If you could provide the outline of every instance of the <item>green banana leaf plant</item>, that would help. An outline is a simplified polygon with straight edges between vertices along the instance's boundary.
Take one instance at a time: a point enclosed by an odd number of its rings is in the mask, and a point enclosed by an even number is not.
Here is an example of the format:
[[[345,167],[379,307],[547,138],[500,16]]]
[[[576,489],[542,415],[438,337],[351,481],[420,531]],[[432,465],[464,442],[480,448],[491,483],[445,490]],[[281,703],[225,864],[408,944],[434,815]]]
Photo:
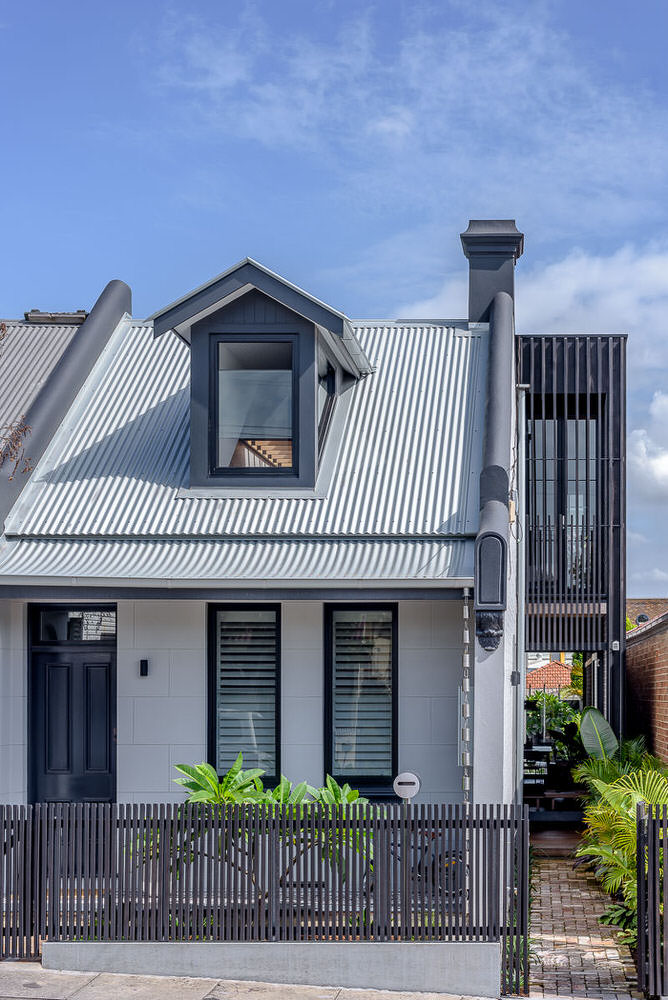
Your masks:
[[[188,792],[188,801],[192,803],[227,804],[258,803],[266,800],[261,778],[265,771],[256,768],[243,771],[242,753],[239,753],[233,765],[219,781],[216,771],[210,764],[204,762],[194,766],[183,764],[175,765],[176,770],[185,776],[174,779],[175,783],[182,785]]]
[[[582,714],[580,722],[580,737],[587,753],[592,757],[599,759],[615,756],[619,748],[619,742],[612,728],[600,711],[594,708],[587,708]]]
[[[283,775],[274,789],[265,789],[262,782],[263,770],[256,768],[243,770],[243,756],[240,752],[232,766],[220,779],[213,766],[205,762],[195,765],[175,764],[180,776],[174,781],[186,790],[189,803],[200,805],[259,805],[277,815],[279,838],[292,849],[287,852],[286,867],[280,879],[286,879],[302,855],[315,848],[325,861],[344,869],[351,851],[359,853],[370,863],[372,854],[371,840],[345,820],[347,807],[362,807],[369,802],[347,783],[341,785],[329,774],[322,788],[314,788],[303,781],[295,785]],[[235,841],[235,854],[237,867],[250,871],[255,882],[256,859],[252,842],[247,836],[243,843]],[[323,826],[293,825],[292,820],[304,817],[314,806],[327,810],[331,820]],[[216,846],[217,857],[228,855],[233,839],[227,824]],[[191,840],[196,843],[200,832],[200,821],[194,815]],[[187,852],[192,854],[192,845]]]
[[[664,765],[647,755],[646,768],[622,774],[609,783],[591,775],[589,781],[597,796],[584,811],[585,835],[576,855],[592,860],[596,876],[604,888],[615,899],[604,920],[621,925],[627,942],[635,945],[637,938],[637,842],[636,813],[638,803],[644,802],[650,805],[668,805],[668,776]]]

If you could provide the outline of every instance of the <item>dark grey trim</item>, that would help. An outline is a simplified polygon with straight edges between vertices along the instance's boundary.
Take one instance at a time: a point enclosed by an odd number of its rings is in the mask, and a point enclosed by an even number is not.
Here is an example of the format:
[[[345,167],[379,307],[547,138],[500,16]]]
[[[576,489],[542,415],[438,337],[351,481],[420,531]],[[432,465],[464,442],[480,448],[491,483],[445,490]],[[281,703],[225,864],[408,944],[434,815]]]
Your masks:
[[[501,291],[494,296],[490,316],[490,343],[482,466],[480,478],[480,523],[475,545],[475,575],[474,598],[476,611],[504,611],[507,604],[507,583],[509,516],[508,512],[512,423],[514,395],[514,335],[513,300],[507,292]]]
[[[398,674],[399,664],[398,623],[398,606],[397,602],[377,603],[357,600],[339,605],[326,604],[324,608],[324,665],[325,685],[324,708],[324,757],[325,777],[330,774],[339,783],[348,782],[360,789],[365,797],[387,797],[392,787],[393,779],[398,770],[398,739],[399,689]],[[342,774],[334,769],[334,650],[333,612],[338,610],[365,611],[370,610],[386,610],[392,613],[391,677],[392,683],[392,692],[391,775],[387,777],[377,775],[353,774]]]
[[[524,245],[524,235],[518,231],[514,220],[470,220],[468,228],[461,236],[463,251],[469,262],[469,322],[478,322],[487,320],[494,297],[499,291],[505,291],[514,299],[514,270],[516,262],[522,254]]]
[[[314,326],[293,312],[284,314],[288,322],[229,322],[227,318],[235,303],[193,324],[191,350],[190,487],[224,486],[245,489],[315,488],[316,474],[316,416],[315,411],[317,376]],[[293,344],[293,367],[295,383],[293,391],[295,467],[279,473],[272,469],[260,474],[255,470],[221,470],[213,467],[216,392],[213,358],[216,341],[237,337],[259,340],[290,340]]]
[[[231,607],[238,608],[237,602],[232,603],[211,603],[207,608],[207,754],[209,764],[217,771],[218,746],[217,691],[218,672],[217,647],[217,613]],[[276,616],[276,658],[274,720],[274,734],[275,774],[263,774],[263,782],[267,785],[276,785],[280,779],[281,771],[281,721],[282,641],[282,609],[280,604],[255,602],[251,604],[245,600],[241,606],[253,610],[273,610]],[[224,777],[219,772],[219,778]]]
[[[26,444],[26,451],[32,467],[36,466],[63,420],[89,374],[123,315],[131,312],[131,289],[121,280],[112,280],[106,286],[89,314],[65,350],[25,416],[26,424],[31,428]],[[10,482],[6,470],[0,470],[0,524],[4,522],[30,477],[17,474]]]
[[[464,596],[462,587],[445,588],[429,587],[421,588],[405,586],[395,588],[387,587],[305,587],[285,589],[277,588],[187,588],[101,586],[0,585],[0,598],[8,598],[42,600],[88,600],[93,601],[131,599],[182,599],[244,602],[253,600],[276,601],[323,600],[337,601],[396,600],[423,600],[462,601]]]
[[[253,286],[310,321],[321,325],[341,336],[343,332],[343,318],[276,277],[269,274],[251,262],[245,261],[232,270],[192,293],[186,298],[154,314],[154,335],[158,336],[175,327],[185,325],[203,311],[209,309],[247,285]]]

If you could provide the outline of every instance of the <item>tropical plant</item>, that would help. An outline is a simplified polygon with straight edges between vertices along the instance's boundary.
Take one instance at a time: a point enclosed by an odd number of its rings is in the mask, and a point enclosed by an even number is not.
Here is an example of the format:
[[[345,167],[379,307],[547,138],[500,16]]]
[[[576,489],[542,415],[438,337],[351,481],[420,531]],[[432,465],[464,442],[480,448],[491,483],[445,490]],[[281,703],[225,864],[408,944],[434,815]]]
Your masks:
[[[644,737],[621,741],[614,756],[588,757],[573,769],[572,774],[575,782],[587,786],[587,795],[590,805],[599,800],[600,796],[595,781],[611,784],[623,775],[639,771],[652,771],[665,772],[665,766],[661,760],[647,751]]]
[[[285,806],[302,804],[306,799],[306,795],[313,795],[316,791],[304,781],[295,785],[282,774],[279,783],[274,790],[265,790],[263,801],[270,805],[276,804]]]
[[[232,766],[220,780],[216,771],[210,764],[203,762],[194,766],[183,764],[174,765],[176,769],[185,776],[174,779],[175,783],[182,785],[188,792],[188,801],[195,803],[223,804],[230,803],[258,803],[265,800],[265,793],[261,779],[264,771],[258,768],[243,770],[243,761],[241,751]]]
[[[590,707],[583,711],[580,722],[580,737],[586,751],[590,756],[598,759],[614,756],[620,745],[612,728],[599,710]]]
[[[538,692],[527,701],[528,707],[526,718],[527,737],[538,736],[543,733],[543,723],[545,727],[545,732],[554,740],[557,756],[565,760],[576,759],[583,754],[577,736],[579,725],[579,712],[568,702],[549,692]]]
[[[261,778],[265,772],[258,768],[243,770],[243,754],[240,752],[231,768],[220,780],[214,768],[205,762],[195,765],[178,764],[174,766],[183,776],[173,780],[187,790],[189,802],[215,804],[262,804],[280,806],[291,806],[315,804],[341,807],[354,804],[361,805],[369,802],[347,783],[341,785],[331,776],[327,775],[325,785],[320,788],[314,788],[303,781],[295,785],[283,775],[274,789],[265,789]]]
[[[366,804],[368,800],[360,796],[359,791],[354,789],[347,783],[341,785],[331,776],[327,774],[325,785],[318,789],[310,789],[313,796],[313,801],[321,805],[340,806],[355,804],[359,805]]]
[[[657,767],[656,759],[647,753],[643,759],[643,767],[621,775],[611,782],[607,782],[590,774],[588,781],[596,796],[584,811],[585,834],[577,855],[592,860],[596,875],[605,890],[613,896],[613,902],[604,919],[622,926],[627,941],[634,943],[637,933],[637,869],[636,814],[638,803],[645,802],[651,805],[668,805],[668,775],[664,766]],[[596,764],[602,768],[606,760],[599,758]]]
[[[573,654],[570,681],[570,686],[567,690],[567,693],[576,697],[582,700],[583,696],[583,654],[577,652]]]

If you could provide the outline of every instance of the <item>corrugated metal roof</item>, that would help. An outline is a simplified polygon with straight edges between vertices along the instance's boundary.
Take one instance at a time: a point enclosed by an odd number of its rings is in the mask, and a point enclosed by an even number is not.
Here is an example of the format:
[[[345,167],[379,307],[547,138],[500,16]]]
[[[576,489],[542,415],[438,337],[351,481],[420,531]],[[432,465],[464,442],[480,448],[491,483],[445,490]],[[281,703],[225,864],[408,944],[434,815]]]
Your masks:
[[[44,457],[6,526],[7,534],[40,537],[237,537],[259,536],[323,538],[332,537],[418,538],[474,534],[478,524],[478,480],[480,469],[488,338],[486,327],[452,327],[433,322],[379,323],[355,326],[355,334],[377,371],[357,384],[328,495],[321,499],[186,497],[176,495],[188,481],[189,403],[189,348],[173,334],[155,339],[149,324],[122,323]]]
[[[0,427],[5,426],[25,415],[80,325],[36,324],[6,320],[6,334],[0,338]]]
[[[66,582],[89,585],[111,581],[127,586],[220,585],[232,586],[236,583],[263,585],[276,581],[288,586],[317,582],[330,585],[339,582],[357,585],[376,582],[399,585],[412,581],[417,585],[455,586],[472,583],[474,540],[418,542],[400,541],[282,541],[150,540],[138,541],[102,540],[90,541],[80,540],[9,540],[0,551],[0,583],[41,583]]]

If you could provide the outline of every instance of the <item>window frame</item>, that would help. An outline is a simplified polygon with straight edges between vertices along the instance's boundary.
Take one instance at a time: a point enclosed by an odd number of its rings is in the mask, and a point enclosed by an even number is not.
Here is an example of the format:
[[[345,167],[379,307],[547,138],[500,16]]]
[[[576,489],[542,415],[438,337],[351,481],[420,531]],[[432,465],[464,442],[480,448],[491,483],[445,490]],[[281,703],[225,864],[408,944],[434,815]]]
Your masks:
[[[238,611],[276,611],[277,650],[275,684],[275,709],[274,730],[276,774],[265,773],[262,777],[264,784],[273,787],[278,783],[281,773],[281,682],[282,660],[282,606],[280,602],[263,603],[253,602],[226,602],[208,604],[207,639],[207,746],[208,761],[221,779],[217,766],[217,636],[216,625],[218,612],[231,610]],[[244,769],[250,766],[244,761]]]
[[[367,796],[387,797],[392,791],[393,782],[398,770],[398,602],[346,602],[346,603],[324,603],[324,657],[325,679],[324,718],[324,752],[325,774],[330,774],[338,783],[348,782],[353,787],[357,787]],[[392,722],[391,775],[386,778],[375,775],[354,775],[337,773],[334,769],[333,753],[334,749],[334,735],[333,731],[334,711],[333,613],[337,611],[370,611],[373,610],[392,612],[391,678],[392,688]]]
[[[116,649],[118,642],[118,611],[116,602],[90,604],[59,602],[38,604],[32,603],[28,605],[28,623],[29,647],[37,650],[49,647],[58,648],[68,646],[79,648],[90,651],[97,649]],[[41,639],[39,634],[40,626],[40,616],[42,611],[69,612],[84,612],[88,611],[99,612],[108,612],[113,611],[116,617],[116,629],[113,637],[107,637],[97,640],[75,640]]]
[[[230,479],[247,480],[253,478],[285,480],[299,478],[300,404],[300,378],[299,337],[297,333],[274,334],[270,333],[237,334],[225,332],[211,334],[209,340],[209,383],[208,460],[209,476],[223,482]],[[247,344],[270,343],[274,344],[287,343],[291,344],[292,364],[292,464],[290,468],[230,467],[217,466],[217,439],[219,412],[218,346],[222,343],[243,343]]]
[[[293,492],[315,489],[318,471],[316,395],[317,383],[316,328],[296,315],[288,322],[275,323],[227,321],[223,311],[196,322],[191,329],[190,445],[190,473],[188,489],[210,488],[216,491],[230,490],[230,495],[255,494],[261,496],[274,490],[280,495],[290,496]],[[293,377],[299,382],[296,391],[293,382],[293,467],[289,469],[216,469],[215,435],[217,415],[214,410],[216,370],[215,343],[226,339],[233,342],[293,341]]]

